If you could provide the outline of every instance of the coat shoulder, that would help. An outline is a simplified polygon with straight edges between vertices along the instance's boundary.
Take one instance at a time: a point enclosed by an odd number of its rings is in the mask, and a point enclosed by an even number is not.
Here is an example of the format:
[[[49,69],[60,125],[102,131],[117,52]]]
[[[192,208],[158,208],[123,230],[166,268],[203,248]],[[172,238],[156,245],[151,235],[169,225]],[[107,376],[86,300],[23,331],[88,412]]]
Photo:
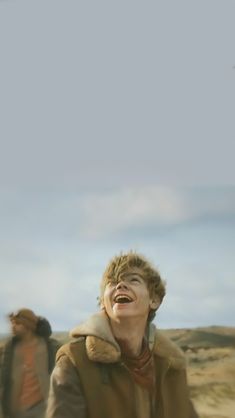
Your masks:
[[[168,367],[170,368],[177,369],[185,369],[186,367],[186,359],[184,354],[180,347],[175,344],[170,338],[165,335],[162,331],[156,330],[155,333],[154,349],[153,350],[155,355],[166,359],[168,363]]]
[[[69,357],[71,359],[73,358],[72,353],[72,352],[77,349],[75,348],[79,346],[85,341],[85,337],[81,336],[83,337],[78,337],[78,338],[74,340],[62,345],[58,350],[56,354],[56,363],[61,357],[65,356]]]

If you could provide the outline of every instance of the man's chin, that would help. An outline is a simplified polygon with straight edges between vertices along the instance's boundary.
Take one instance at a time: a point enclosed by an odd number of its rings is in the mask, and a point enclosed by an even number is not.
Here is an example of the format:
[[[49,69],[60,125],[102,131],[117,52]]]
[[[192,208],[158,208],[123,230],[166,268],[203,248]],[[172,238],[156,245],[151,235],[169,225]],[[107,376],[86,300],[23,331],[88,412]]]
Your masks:
[[[113,313],[116,318],[128,318],[135,317],[136,315],[132,310],[127,308],[128,309],[123,308],[119,309],[121,308],[115,308],[117,309],[113,309]]]

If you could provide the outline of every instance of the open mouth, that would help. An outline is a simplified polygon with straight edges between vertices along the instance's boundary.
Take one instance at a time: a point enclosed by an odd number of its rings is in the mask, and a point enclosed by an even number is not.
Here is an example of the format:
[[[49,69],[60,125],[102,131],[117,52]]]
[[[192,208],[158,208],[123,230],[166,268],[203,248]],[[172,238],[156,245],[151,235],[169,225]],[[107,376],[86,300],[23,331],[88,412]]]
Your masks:
[[[122,294],[115,296],[114,301],[116,303],[123,304],[127,303],[131,303],[133,301],[132,298],[127,295],[120,295]]]

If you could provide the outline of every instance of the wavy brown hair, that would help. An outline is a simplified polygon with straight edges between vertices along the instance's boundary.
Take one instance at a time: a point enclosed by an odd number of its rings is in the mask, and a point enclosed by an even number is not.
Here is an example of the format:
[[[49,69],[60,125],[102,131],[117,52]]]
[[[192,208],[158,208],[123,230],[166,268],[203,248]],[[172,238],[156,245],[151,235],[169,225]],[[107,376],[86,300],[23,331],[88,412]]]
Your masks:
[[[149,291],[150,297],[158,297],[161,303],[164,297],[166,292],[165,287],[165,283],[162,279],[157,269],[142,255],[132,251],[121,254],[112,258],[106,268],[103,274],[100,287],[100,294],[99,303],[102,304],[103,300],[103,296],[106,285],[110,281],[118,283],[123,278],[129,274],[134,273],[138,273],[142,278],[145,282]],[[148,321],[152,321],[155,316],[156,310],[151,310],[149,314]]]

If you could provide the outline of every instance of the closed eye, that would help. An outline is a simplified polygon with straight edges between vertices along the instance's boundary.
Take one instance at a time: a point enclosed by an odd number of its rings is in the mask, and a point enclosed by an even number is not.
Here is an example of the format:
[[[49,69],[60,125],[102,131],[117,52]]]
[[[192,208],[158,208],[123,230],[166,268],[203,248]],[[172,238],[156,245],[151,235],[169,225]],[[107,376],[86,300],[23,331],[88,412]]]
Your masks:
[[[116,285],[116,281],[112,280],[109,280],[106,285],[107,286],[109,287],[114,286]]]
[[[132,277],[131,280],[131,282],[140,282],[140,279],[136,277]]]

